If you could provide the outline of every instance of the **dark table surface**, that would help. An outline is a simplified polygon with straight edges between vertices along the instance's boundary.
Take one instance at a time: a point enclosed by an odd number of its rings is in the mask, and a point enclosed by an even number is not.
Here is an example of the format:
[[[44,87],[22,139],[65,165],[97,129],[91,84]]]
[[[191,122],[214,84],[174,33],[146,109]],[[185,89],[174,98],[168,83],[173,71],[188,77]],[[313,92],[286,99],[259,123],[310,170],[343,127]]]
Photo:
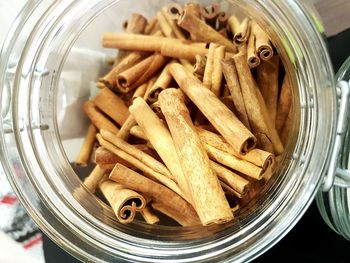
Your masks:
[[[315,203],[313,203],[297,225],[276,245],[262,256],[253,261],[254,263],[294,262],[319,263],[350,263],[350,242],[331,230],[326,224],[319,213]],[[350,54],[350,29],[349,29],[329,39],[329,52],[336,72]],[[62,262],[69,263],[79,262],[61,249],[45,236],[44,239],[44,250],[46,261],[48,263]]]

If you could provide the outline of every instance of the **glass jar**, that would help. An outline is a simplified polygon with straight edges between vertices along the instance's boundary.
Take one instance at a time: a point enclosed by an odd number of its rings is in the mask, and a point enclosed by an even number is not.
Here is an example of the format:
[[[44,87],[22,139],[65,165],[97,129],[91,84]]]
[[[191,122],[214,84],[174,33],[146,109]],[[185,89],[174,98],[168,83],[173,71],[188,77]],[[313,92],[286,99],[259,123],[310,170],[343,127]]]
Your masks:
[[[282,175],[268,185],[253,212],[243,213],[234,221],[224,226],[196,227],[152,226],[138,221],[128,226],[117,223],[111,210],[83,187],[70,162],[77,149],[70,147],[83,134],[80,126],[71,124],[82,119],[78,109],[81,105],[79,99],[85,99],[90,95],[89,83],[95,79],[107,57],[102,56],[100,40],[104,31],[120,31],[122,23],[133,11],[152,17],[159,8],[173,1],[165,0],[94,0],[90,1],[74,0],[28,1],[15,22],[2,51],[1,64],[1,85],[2,116],[0,128],[1,139],[0,150],[3,168],[20,200],[34,220],[47,235],[65,249],[81,260],[96,262],[179,262],[250,261],[274,245],[296,224],[313,200],[323,182],[333,182],[332,176],[325,177],[334,161],[334,144],[337,140],[338,107],[334,76],[323,37],[322,27],[312,7],[301,1],[226,0],[220,2],[227,12],[239,8],[257,20],[273,38],[288,72],[292,75],[294,87],[294,122],[286,152],[283,156],[278,173]],[[75,91],[63,86],[62,73],[71,72],[70,77],[81,81],[86,89]],[[77,102],[67,102],[71,98],[78,98]],[[205,5],[212,1],[200,1]]]

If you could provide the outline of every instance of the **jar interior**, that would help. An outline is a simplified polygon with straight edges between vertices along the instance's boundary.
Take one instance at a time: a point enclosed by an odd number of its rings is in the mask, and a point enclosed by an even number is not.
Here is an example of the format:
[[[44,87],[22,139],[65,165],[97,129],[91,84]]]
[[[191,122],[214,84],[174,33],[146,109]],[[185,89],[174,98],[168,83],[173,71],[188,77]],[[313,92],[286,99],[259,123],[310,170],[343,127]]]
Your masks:
[[[269,210],[272,204],[286,191],[296,191],[286,186],[296,184],[292,179],[286,176],[299,157],[293,156],[295,149],[300,142],[301,121],[299,84],[289,52],[274,31],[274,25],[261,16],[257,10],[249,12],[248,16],[254,16],[254,19],[263,25],[273,42],[293,83],[293,120],[285,151],[279,158],[280,164],[271,179],[267,181],[258,196],[235,214],[235,220],[224,225],[181,227],[171,220],[167,220],[165,225],[148,225],[139,217],[130,225],[123,225],[119,223],[110,207],[82,186],[81,180],[87,176],[92,169],[92,165],[85,168],[74,167],[73,162],[78,153],[87,129],[89,122],[82,109],[83,103],[87,100],[93,98],[98,91],[95,84],[97,79],[108,71],[107,59],[116,55],[116,51],[102,48],[102,33],[107,32],[123,32],[122,26],[132,13],[139,13],[148,18],[154,17],[159,9],[174,1],[152,1],[126,0],[122,1],[116,1],[86,23],[73,38],[68,38],[70,42],[65,43],[66,49],[59,50],[57,56],[59,62],[58,67],[57,78],[52,79],[50,85],[52,87],[55,99],[50,102],[50,106],[42,109],[49,116],[53,116],[54,136],[43,137],[46,149],[55,148],[55,152],[50,151],[51,159],[55,161],[57,174],[61,177],[49,178],[63,198],[64,202],[84,218],[90,225],[112,237],[121,232],[141,238],[172,241],[181,240],[197,240],[235,234],[238,241],[240,231],[250,228],[261,214]],[[230,1],[220,1],[221,9],[230,14],[237,14],[241,18],[246,11]],[[209,5],[213,1],[200,1],[204,6]],[[43,92],[39,95],[44,98],[49,95]],[[182,4],[187,1],[176,1]]]

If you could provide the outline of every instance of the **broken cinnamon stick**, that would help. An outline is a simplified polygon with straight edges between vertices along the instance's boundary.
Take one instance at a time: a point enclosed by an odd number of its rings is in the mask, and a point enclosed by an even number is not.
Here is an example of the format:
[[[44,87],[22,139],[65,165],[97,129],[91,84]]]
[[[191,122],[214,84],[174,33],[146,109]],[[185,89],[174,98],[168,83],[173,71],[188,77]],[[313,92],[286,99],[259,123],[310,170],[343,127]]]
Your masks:
[[[239,46],[247,42],[248,39],[250,34],[250,22],[249,18],[245,18],[239,25],[236,31],[235,30],[233,41],[235,45]]]
[[[251,29],[252,33],[255,35],[255,47],[256,51],[261,59],[263,60],[267,60],[271,59],[274,54],[274,52],[268,36],[255,21],[251,21]]]

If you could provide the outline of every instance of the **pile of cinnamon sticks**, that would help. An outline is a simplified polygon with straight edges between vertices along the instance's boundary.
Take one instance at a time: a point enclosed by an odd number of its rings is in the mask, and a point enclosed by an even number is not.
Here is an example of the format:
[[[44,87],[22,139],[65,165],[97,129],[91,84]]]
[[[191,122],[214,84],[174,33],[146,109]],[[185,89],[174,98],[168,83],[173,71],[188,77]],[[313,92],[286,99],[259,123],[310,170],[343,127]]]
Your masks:
[[[183,6],[173,4],[160,9],[155,18],[148,20],[140,14],[133,14],[124,26],[125,33],[104,33],[103,38],[103,47],[119,49],[118,56],[113,60],[110,72],[98,80],[99,93],[94,99],[85,103],[84,110],[91,123],[77,160],[76,165],[85,166],[92,160],[97,166],[83,182],[90,191],[102,193],[114,211],[119,221],[123,223],[131,223],[138,211],[149,224],[159,223],[158,212],[163,213],[183,226],[220,224],[233,220],[235,212],[254,198],[262,188],[256,187],[271,178],[277,166],[276,157],[283,153],[292,120],[292,88],[279,57],[268,36],[254,21],[248,18],[240,20],[221,11],[217,4],[206,8],[190,3]]]

